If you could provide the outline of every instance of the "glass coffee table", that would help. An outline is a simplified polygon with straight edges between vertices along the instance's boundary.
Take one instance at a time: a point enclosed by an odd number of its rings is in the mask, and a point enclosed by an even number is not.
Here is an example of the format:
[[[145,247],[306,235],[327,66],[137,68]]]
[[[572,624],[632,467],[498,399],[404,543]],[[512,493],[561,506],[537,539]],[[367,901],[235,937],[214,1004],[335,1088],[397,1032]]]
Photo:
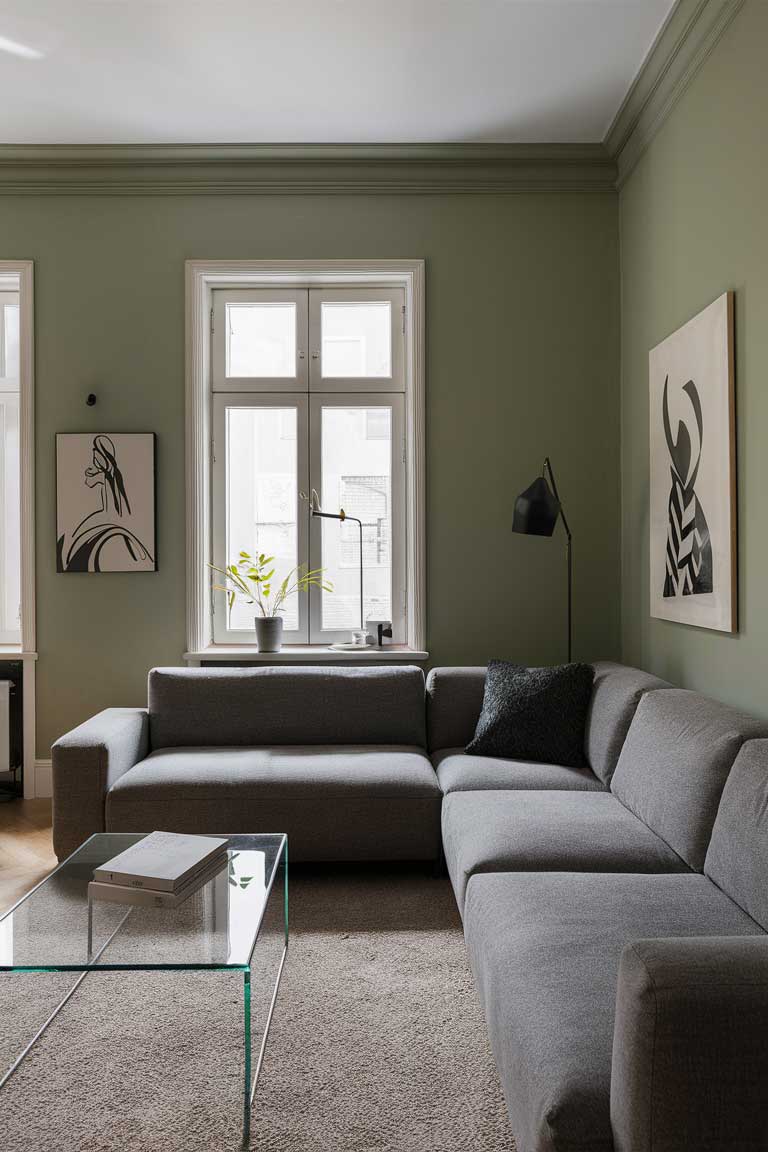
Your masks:
[[[94,869],[139,840],[145,834],[101,833],[94,835],[0,919],[0,971],[55,972],[70,971],[78,973],[76,981],[10,1068],[0,1078],[0,1089],[7,1083],[31,1049],[89,973],[103,971],[231,970],[242,974],[244,1043],[243,1144],[249,1139],[251,1107],[263,1060],[288,945],[287,837],[281,834],[229,835],[226,865],[174,910],[88,900],[87,888]],[[257,942],[271,938],[274,963],[260,964],[257,977],[265,1008],[265,1021],[254,1069],[252,1065],[252,971]]]

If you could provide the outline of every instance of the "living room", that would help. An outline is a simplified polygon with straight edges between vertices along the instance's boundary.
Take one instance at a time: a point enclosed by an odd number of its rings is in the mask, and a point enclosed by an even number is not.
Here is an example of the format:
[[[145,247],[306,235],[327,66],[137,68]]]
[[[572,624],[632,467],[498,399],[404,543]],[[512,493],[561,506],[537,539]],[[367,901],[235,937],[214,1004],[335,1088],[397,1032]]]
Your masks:
[[[763,510],[768,232],[765,221],[768,6],[761,0],[405,0],[301,0],[283,4],[10,0],[0,15],[0,309],[0,1147],[3,1152],[184,1148],[424,1152],[768,1150],[768,799]]]

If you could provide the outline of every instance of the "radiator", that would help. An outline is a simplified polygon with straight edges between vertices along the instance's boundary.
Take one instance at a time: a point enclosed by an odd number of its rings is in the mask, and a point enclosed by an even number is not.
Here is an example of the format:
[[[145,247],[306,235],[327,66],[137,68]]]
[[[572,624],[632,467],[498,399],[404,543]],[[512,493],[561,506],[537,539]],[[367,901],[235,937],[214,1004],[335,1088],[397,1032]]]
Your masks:
[[[10,740],[10,695],[12,682],[8,680],[0,680],[0,773],[6,773],[11,771]]]

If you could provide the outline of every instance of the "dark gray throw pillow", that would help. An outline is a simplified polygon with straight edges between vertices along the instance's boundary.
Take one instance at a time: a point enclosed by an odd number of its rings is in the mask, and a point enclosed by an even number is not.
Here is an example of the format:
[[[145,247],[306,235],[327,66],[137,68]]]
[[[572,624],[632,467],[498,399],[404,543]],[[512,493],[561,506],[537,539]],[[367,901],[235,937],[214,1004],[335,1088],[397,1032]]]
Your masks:
[[[551,763],[577,768],[588,766],[584,750],[586,720],[591,698],[594,672],[590,665],[573,663],[555,667],[530,668],[503,661],[491,661],[488,666],[482,709],[473,739],[465,750],[469,754]]]

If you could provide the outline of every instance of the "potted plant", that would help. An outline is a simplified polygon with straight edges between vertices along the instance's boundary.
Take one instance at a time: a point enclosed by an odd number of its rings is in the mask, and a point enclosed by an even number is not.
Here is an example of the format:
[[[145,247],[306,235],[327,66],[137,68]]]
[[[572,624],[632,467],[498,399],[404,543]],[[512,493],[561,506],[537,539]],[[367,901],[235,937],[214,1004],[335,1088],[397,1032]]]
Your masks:
[[[224,584],[215,584],[214,589],[227,593],[230,611],[238,597],[257,608],[255,623],[257,646],[260,652],[280,652],[282,645],[283,619],[281,613],[289,596],[296,592],[303,592],[314,585],[326,591],[333,591],[333,586],[322,578],[323,569],[310,570],[306,565],[300,565],[290,571],[279,585],[273,585],[274,571],[274,557],[267,556],[263,553],[253,556],[246,551],[240,551],[237,561],[228,564],[224,569],[209,564],[210,568],[224,578]]]

